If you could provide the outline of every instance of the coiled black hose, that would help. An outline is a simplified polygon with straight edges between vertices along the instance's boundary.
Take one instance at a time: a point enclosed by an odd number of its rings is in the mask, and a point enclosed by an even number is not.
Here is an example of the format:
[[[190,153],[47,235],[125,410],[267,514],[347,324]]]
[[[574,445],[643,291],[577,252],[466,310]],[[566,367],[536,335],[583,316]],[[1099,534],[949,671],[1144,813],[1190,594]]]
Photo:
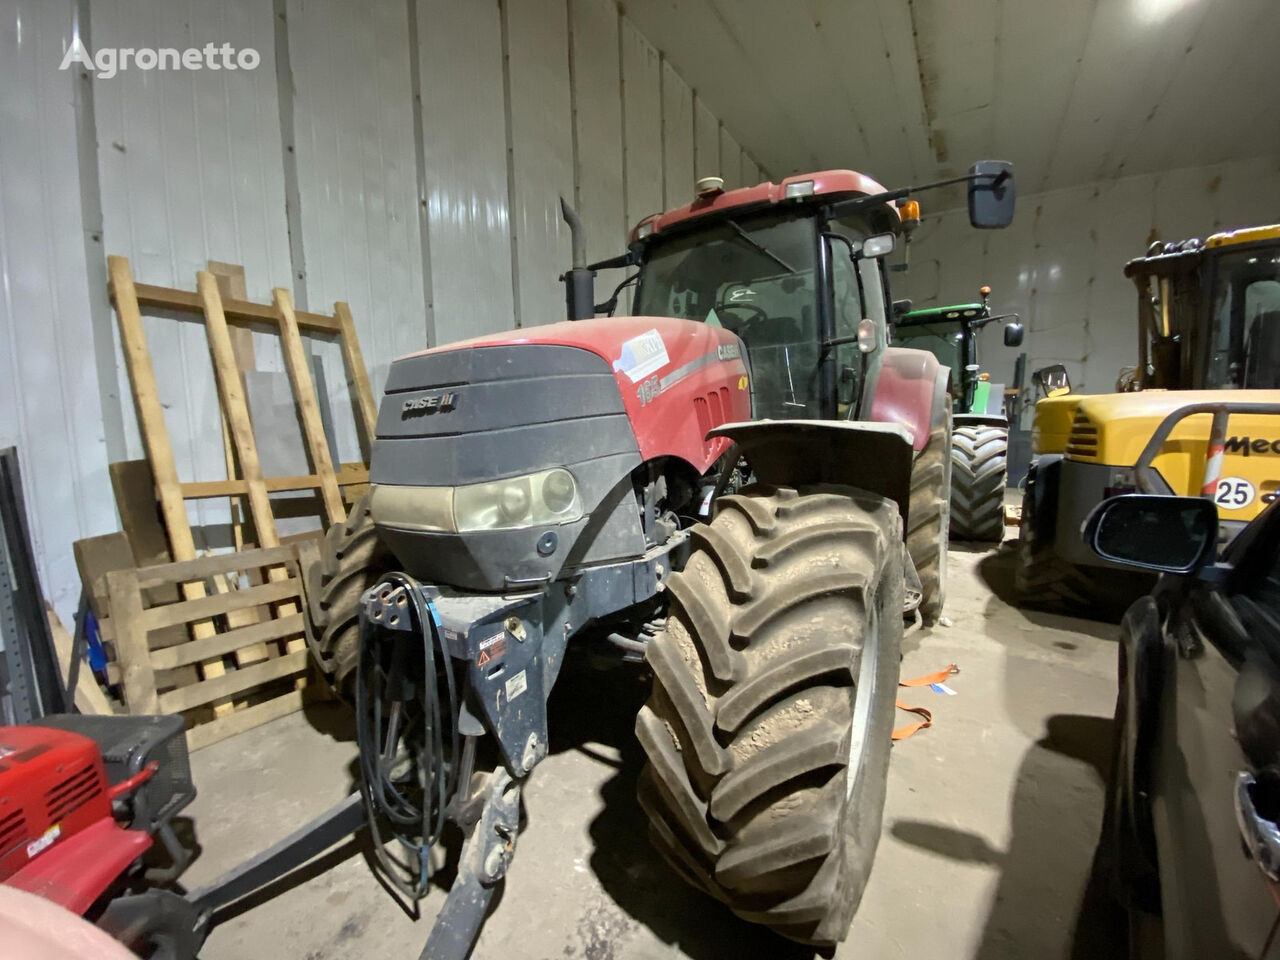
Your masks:
[[[429,848],[438,841],[445,825],[447,806],[456,791],[459,759],[458,696],[450,655],[439,628],[433,604],[421,592],[418,583],[403,573],[386,574],[375,589],[381,592],[404,588],[413,617],[413,631],[390,630],[362,616],[355,699],[362,794],[377,859],[389,883],[414,900],[424,897],[429,879]],[[413,861],[410,866],[389,854],[385,843],[393,837]],[[383,838],[382,823],[390,824],[391,838]],[[411,657],[420,650],[421,662],[415,665]],[[414,787],[422,794],[420,803],[413,798]]]

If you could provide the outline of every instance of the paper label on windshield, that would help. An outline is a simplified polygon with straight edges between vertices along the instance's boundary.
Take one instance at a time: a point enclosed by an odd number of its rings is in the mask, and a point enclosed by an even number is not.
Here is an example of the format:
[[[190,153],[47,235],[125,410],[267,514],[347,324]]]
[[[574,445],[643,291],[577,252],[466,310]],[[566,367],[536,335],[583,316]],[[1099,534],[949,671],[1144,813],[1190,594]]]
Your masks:
[[[624,342],[619,359],[614,362],[613,369],[624,373],[633,384],[654,373],[669,363],[669,358],[664,342],[657,330],[653,329]]]

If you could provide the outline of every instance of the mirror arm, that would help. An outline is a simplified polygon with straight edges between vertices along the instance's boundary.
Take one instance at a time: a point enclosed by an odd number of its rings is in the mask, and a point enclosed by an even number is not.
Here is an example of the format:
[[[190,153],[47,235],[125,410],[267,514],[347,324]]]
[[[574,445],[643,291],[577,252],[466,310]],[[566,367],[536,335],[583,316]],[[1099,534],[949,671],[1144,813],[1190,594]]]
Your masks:
[[[1021,322],[1020,314],[1014,313],[994,316],[981,319],[970,324],[971,329],[981,329],[991,322]]]
[[[865,208],[907,198],[913,194],[956,184],[973,182],[980,180],[990,180],[993,188],[998,186],[1013,174],[1008,170],[1004,170],[997,174],[969,174],[872,195],[852,198],[829,205],[825,211],[828,219],[838,219]]]

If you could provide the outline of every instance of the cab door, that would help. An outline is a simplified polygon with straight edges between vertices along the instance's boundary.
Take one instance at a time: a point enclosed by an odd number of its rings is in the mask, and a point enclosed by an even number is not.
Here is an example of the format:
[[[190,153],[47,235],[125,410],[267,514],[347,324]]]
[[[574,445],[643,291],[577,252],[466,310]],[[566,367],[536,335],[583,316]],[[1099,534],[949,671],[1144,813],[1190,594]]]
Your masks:
[[[1157,843],[1167,957],[1184,958],[1280,958],[1274,943],[1280,912],[1276,881],[1280,859],[1269,865],[1270,875],[1259,865],[1270,853],[1259,849],[1273,835],[1280,840],[1280,772],[1280,589],[1280,513],[1271,508],[1234,543],[1225,558],[1233,567],[1225,584],[1195,583],[1170,616],[1166,630],[1166,682],[1163,689],[1152,810]]]

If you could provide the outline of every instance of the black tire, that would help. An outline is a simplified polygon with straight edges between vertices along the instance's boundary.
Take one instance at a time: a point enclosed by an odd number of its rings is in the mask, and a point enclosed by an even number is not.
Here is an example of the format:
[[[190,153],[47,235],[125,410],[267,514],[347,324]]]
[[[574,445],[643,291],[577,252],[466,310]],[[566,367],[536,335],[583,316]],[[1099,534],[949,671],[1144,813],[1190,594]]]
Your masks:
[[[907,536],[907,548],[920,580],[923,594],[919,609],[924,625],[935,624],[942,613],[945,600],[950,513],[950,487],[952,479],[951,438],[951,419],[949,415],[931,433],[925,447],[915,458],[912,467]]]
[[[1015,573],[1015,585],[1019,606],[1117,623],[1134,599],[1150,592],[1155,583],[1155,577],[1133,571],[1079,566],[1061,557],[1055,548],[1047,514],[1056,499],[1056,486],[1038,497],[1036,491],[1037,477],[1034,465],[1025,485]]]
[[[953,433],[951,451],[953,472],[951,482],[950,539],[1000,543],[1004,534],[1004,495],[1007,477],[1008,431],[1006,427],[987,425],[958,426]]]
[[[714,521],[690,528],[694,549],[685,567],[667,582],[671,600],[667,629],[649,644],[648,659],[654,674],[653,693],[637,718],[636,732],[648,758],[638,789],[654,843],[679,875],[744,917],[800,942],[829,947],[844,938],[868,878],[880,834],[902,634],[903,558],[899,513],[894,502],[853,488],[824,486],[796,489],[755,486],[718,500]]]
[[[378,536],[370,511],[370,494],[366,493],[353,504],[345,521],[332,525],[325,536],[320,559],[309,571],[307,592],[315,653],[335,692],[345,696],[354,680],[359,648],[359,597],[384,574],[394,568],[394,559]]]

